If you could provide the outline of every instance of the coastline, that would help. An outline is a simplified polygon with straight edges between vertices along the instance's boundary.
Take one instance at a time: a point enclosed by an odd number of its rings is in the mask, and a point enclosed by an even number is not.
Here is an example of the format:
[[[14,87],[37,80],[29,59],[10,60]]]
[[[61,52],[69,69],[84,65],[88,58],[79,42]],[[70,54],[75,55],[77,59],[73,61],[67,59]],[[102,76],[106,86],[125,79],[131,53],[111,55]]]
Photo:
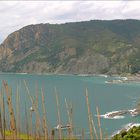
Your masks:
[[[17,72],[19,73],[15,72],[17,73],[11,72],[0,72],[0,74],[10,74],[25,75],[39,75],[44,76],[42,75],[47,76],[48,74],[48,76],[52,75],[65,76],[72,76],[87,77],[92,77],[97,76],[106,78],[111,77],[117,78],[113,80],[108,80],[104,82],[110,84],[125,83],[140,83],[140,74],[132,74],[128,73],[122,74],[124,73],[120,74],[82,74],[74,73],[76,74],[68,73],[23,73]]]

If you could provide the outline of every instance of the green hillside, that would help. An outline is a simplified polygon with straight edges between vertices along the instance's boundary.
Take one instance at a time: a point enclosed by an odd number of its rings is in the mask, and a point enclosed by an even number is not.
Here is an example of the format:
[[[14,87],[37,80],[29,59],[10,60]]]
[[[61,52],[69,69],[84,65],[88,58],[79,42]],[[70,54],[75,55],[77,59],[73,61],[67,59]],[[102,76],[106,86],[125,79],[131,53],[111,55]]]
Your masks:
[[[140,21],[138,20],[101,20],[92,20],[90,21],[80,22],[60,24],[46,24],[30,25],[23,28],[9,35],[0,46],[0,71],[9,72],[17,72],[40,73],[59,73],[94,74],[106,73],[107,74],[137,73],[140,69]]]

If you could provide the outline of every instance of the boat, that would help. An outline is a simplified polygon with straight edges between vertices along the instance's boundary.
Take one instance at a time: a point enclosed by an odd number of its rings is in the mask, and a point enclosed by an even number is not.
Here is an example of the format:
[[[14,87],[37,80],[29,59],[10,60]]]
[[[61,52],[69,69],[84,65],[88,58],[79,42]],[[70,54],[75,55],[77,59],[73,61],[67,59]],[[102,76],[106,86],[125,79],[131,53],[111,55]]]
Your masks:
[[[72,128],[71,127],[71,125],[70,124],[64,125],[59,124],[55,127],[53,128],[56,130],[60,130],[58,129],[65,130]]]

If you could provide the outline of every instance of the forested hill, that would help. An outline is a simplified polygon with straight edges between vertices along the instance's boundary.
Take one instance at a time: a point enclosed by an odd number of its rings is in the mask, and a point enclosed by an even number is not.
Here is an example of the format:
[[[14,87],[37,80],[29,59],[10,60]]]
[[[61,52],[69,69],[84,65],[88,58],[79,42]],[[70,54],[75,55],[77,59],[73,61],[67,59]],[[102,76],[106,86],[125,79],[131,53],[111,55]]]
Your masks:
[[[7,37],[0,46],[0,71],[7,72],[16,72],[39,73],[61,73],[82,74],[100,74],[106,73],[110,74],[133,73],[137,73],[140,69],[140,20],[92,20],[91,21],[75,22],[71,23],[59,24],[44,24],[30,25],[23,28],[19,30],[14,32]]]

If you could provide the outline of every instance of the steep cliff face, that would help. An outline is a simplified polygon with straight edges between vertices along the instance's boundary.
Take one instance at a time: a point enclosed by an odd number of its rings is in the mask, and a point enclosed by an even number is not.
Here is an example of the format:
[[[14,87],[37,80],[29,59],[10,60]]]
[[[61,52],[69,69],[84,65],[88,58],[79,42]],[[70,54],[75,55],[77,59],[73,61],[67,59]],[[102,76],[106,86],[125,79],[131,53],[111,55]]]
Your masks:
[[[140,51],[140,21],[136,20],[120,20],[104,21],[97,20],[91,21],[72,23],[60,24],[46,24],[30,25],[23,28],[9,35],[0,46],[0,71],[7,72],[12,72],[45,73],[87,73],[114,73],[116,74],[124,72],[132,72],[130,73],[138,72],[140,68],[140,56],[138,55]]]

